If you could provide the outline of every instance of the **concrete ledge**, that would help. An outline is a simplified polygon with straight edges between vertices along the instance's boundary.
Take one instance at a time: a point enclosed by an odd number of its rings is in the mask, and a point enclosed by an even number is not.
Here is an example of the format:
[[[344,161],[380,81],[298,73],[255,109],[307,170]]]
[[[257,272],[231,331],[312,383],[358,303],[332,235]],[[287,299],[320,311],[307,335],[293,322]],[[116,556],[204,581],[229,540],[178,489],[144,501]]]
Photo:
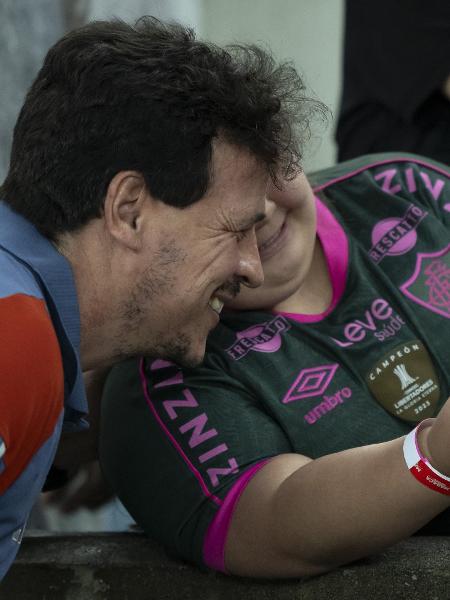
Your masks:
[[[0,586],[0,599],[5,600],[187,600],[316,600],[334,598],[340,600],[442,600],[450,600],[450,537],[416,537],[400,543],[382,554],[315,578],[284,581],[260,581],[228,577],[211,573],[206,573],[168,557],[161,548],[141,534],[133,533],[119,534],[29,535],[24,540],[16,562]]]

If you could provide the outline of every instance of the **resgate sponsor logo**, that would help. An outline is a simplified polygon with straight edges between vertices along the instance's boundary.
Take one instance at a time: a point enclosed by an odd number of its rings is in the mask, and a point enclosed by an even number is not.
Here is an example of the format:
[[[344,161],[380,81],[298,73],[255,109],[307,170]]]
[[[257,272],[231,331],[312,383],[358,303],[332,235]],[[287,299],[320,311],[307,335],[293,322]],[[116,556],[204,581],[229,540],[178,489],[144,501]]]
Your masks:
[[[279,315],[271,320],[251,327],[236,334],[237,340],[226,351],[229,356],[234,360],[239,360],[248,354],[249,350],[260,352],[270,353],[278,351],[281,346],[282,341],[281,334],[290,329],[290,324],[283,316]]]
[[[369,256],[375,263],[379,263],[387,256],[396,256],[404,254],[411,250],[416,245],[417,239],[417,234],[415,230],[428,213],[417,206],[411,205],[402,218],[391,218],[385,219],[377,223],[374,227],[371,234],[372,246],[369,252]]]
[[[396,256],[406,253],[416,245],[417,237],[415,230],[428,213],[418,206],[410,205],[403,217],[386,219],[376,224],[372,231],[372,246],[369,251],[369,255],[374,262],[378,263],[387,256]],[[437,204],[442,198],[444,199],[443,210],[450,211],[450,203],[446,202],[443,192],[446,182],[445,178],[434,172],[416,167],[405,168],[391,168],[385,169],[375,174],[374,178],[384,192],[391,195],[406,191],[413,194],[420,190],[420,194],[427,194]]]

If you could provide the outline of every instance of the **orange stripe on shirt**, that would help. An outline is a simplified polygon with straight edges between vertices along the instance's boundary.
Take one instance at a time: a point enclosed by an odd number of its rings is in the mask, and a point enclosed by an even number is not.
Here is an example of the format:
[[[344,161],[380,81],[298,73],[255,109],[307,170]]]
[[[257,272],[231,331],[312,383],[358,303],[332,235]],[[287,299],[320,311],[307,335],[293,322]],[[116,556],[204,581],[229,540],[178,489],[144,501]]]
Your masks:
[[[62,360],[59,343],[44,301],[24,294],[16,294],[0,299],[0,435],[6,446],[6,451],[3,457],[5,468],[0,477],[0,494],[21,474],[33,455],[50,436],[53,431],[64,404],[64,380]]]

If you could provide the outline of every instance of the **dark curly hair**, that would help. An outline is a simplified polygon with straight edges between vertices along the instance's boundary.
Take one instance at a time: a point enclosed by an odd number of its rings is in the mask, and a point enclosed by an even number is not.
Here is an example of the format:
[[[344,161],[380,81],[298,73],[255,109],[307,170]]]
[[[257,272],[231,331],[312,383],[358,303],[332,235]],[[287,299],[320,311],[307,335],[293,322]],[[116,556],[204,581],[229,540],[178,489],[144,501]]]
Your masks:
[[[281,168],[284,177],[290,177],[299,169],[301,156],[300,141],[308,131],[310,111],[323,110],[323,105],[304,96],[304,84],[290,63],[276,64],[268,52],[254,45],[219,46],[196,40],[193,31],[175,23],[165,24],[152,17],[143,17],[132,26],[120,20],[94,22],[68,33],[49,50],[43,65],[27,95],[15,128],[9,173],[0,191],[5,202],[29,220],[48,238],[55,240],[60,233],[74,230],[102,214],[105,193],[112,177],[121,170],[136,170],[142,173],[150,193],[167,204],[184,207],[201,199],[209,186],[212,139],[220,135],[228,142],[246,148],[265,164],[275,184]]]

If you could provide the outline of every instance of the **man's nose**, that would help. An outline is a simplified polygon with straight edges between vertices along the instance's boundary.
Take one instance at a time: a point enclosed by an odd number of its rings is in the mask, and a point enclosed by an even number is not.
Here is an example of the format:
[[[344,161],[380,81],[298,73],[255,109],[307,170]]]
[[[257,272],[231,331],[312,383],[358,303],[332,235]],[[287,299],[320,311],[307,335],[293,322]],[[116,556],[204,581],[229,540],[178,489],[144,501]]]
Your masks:
[[[259,287],[264,282],[264,275],[258,249],[255,229],[240,242],[240,249],[239,268],[238,275],[241,282],[245,285],[251,288]]]

